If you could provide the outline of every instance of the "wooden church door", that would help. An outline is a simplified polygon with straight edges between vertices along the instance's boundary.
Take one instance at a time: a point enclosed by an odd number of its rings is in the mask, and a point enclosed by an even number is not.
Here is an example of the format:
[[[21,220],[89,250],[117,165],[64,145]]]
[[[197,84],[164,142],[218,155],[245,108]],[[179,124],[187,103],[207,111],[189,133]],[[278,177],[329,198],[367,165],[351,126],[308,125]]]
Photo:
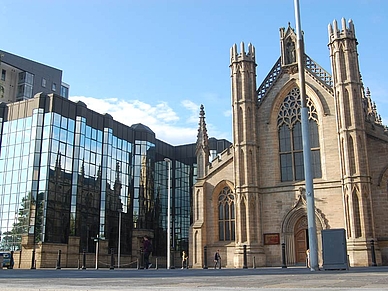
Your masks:
[[[299,219],[295,225],[294,231],[295,245],[295,256],[296,260],[295,263],[298,264],[305,264],[306,262],[306,251],[308,248],[308,235],[307,222],[307,218],[308,217],[304,216]]]

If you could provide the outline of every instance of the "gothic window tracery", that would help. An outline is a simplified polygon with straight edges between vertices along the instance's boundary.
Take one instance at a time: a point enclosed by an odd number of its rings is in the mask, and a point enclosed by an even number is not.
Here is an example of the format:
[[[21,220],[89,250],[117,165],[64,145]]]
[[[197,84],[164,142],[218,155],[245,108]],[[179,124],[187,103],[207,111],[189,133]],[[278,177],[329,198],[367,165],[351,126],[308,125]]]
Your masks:
[[[229,187],[224,187],[219,194],[218,199],[218,210],[219,232],[219,241],[230,241],[235,240],[235,218],[234,195]]]
[[[304,180],[304,170],[303,149],[302,138],[301,115],[301,102],[299,88],[294,87],[286,96],[280,107],[277,120],[279,144],[280,163],[281,177],[281,181],[291,181]],[[311,157],[314,178],[318,178],[322,176],[321,169],[320,151],[318,127],[318,114],[311,99],[307,96],[306,103],[309,113],[309,129],[310,135]]]

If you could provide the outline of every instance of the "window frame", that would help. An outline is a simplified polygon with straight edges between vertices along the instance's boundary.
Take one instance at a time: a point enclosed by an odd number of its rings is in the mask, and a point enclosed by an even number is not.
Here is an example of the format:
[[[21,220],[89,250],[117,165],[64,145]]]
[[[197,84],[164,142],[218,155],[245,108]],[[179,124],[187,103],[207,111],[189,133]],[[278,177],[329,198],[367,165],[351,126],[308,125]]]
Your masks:
[[[218,195],[218,212],[217,210],[218,218],[218,226],[219,230],[218,235],[219,241],[235,241],[235,204],[234,202],[235,198],[234,194],[231,189],[227,186],[225,186]]]
[[[302,136],[301,109],[301,101],[298,87],[293,87],[284,98],[279,110],[277,121],[279,149],[279,156],[280,178],[281,182],[303,181],[305,179],[304,174],[304,166]],[[309,122],[310,142],[313,173],[313,178],[321,178],[322,174],[319,139],[318,118],[317,112],[311,99],[307,95],[307,106],[309,109]]]

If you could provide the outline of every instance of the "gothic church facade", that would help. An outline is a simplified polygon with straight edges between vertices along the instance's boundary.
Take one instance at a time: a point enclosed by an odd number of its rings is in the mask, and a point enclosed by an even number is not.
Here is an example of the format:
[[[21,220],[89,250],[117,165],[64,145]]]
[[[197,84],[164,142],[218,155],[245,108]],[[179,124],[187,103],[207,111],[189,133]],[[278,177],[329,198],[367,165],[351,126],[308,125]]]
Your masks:
[[[256,87],[256,58],[254,45],[249,44],[247,50],[242,42],[239,52],[236,45],[231,48],[230,63],[232,90],[233,130],[233,145],[210,162],[204,107],[201,107],[197,144],[197,182],[193,188],[193,221],[190,231],[190,264],[195,268],[201,268],[213,261],[213,253],[219,248],[223,267],[281,266],[282,262],[282,246],[284,242],[287,265],[305,265],[308,236],[300,110],[301,106],[295,32],[290,26],[280,29],[280,39],[281,55],[260,86]],[[388,264],[388,140],[387,127],[383,126],[368,88],[364,87],[359,69],[356,34],[353,22],[342,19],[340,26],[336,21],[328,26],[331,75],[305,54],[305,81],[309,119],[311,154],[315,201],[315,217],[317,234],[319,262],[322,266],[322,254],[321,231],[328,229],[345,229],[347,250],[350,266],[367,266],[372,264],[371,240],[374,241],[377,264]]]

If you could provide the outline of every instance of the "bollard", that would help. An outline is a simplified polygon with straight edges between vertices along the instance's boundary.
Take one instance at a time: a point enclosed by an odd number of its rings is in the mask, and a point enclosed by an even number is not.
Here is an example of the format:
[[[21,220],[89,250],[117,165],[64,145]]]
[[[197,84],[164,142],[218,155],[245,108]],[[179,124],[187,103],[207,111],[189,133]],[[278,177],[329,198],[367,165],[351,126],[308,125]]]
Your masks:
[[[176,249],[172,248],[172,253],[171,262],[170,269],[175,269],[175,250]]]
[[[372,266],[377,266],[375,253],[374,240],[371,240],[371,252]]]
[[[115,264],[114,259],[114,251],[112,247],[111,252],[111,257],[110,266],[110,270],[114,270],[114,262]]]
[[[283,241],[282,246],[282,268],[287,268],[286,261],[285,248],[285,244]]]
[[[140,258],[139,265],[139,269],[144,269],[144,253],[142,248],[140,251]]]
[[[138,271],[140,267],[139,264],[139,259],[138,258],[137,259],[136,258],[137,266]]]
[[[10,256],[10,266],[12,270],[14,267],[14,251],[11,251]],[[19,269],[20,267],[20,259],[19,261]]]
[[[204,262],[203,269],[208,269],[207,260],[207,246],[204,246]]]
[[[83,250],[83,257],[82,270],[86,270],[86,252],[87,251]]]
[[[34,244],[34,249],[32,251],[32,256],[31,269],[36,269],[35,254],[35,242]]]
[[[256,269],[255,256],[253,256],[253,269]]]
[[[155,263],[155,268],[157,271],[158,267],[158,259],[156,256]]]
[[[247,256],[246,245],[243,245],[243,269],[247,269]]]
[[[61,264],[60,266],[61,260],[61,250],[58,250],[57,260],[56,267],[57,270],[61,269]]]

